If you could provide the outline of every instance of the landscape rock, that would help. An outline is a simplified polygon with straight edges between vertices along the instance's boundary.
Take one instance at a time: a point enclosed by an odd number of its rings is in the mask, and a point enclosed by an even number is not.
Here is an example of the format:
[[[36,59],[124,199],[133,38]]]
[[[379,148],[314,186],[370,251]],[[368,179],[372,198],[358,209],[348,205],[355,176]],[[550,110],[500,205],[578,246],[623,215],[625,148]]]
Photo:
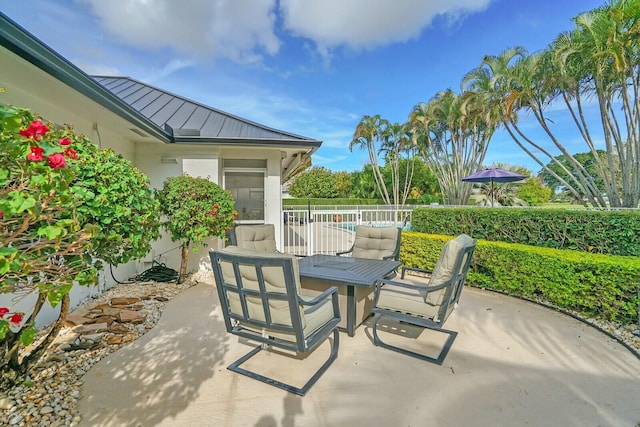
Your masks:
[[[141,301],[141,299],[137,297],[116,297],[111,299],[111,305],[114,306],[124,306],[131,305],[137,303]]]
[[[119,312],[118,319],[121,323],[127,323],[138,324],[144,322],[144,317],[137,311],[135,311],[124,309]]]

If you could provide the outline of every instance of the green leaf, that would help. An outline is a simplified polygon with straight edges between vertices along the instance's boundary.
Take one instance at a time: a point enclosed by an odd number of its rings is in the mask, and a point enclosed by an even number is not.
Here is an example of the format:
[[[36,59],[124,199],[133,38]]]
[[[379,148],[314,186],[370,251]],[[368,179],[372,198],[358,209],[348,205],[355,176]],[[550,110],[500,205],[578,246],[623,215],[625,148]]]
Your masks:
[[[7,321],[3,320],[0,320],[0,340],[3,340],[10,329]]]
[[[25,329],[23,329],[21,333],[19,338],[21,343],[25,346],[26,346],[32,343],[38,331],[32,323],[30,326]]]
[[[18,249],[14,247],[0,247],[0,256],[6,256],[14,254],[18,252]]]
[[[53,240],[55,239],[62,234],[64,228],[56,226],[50,225],[49,226],[43,227],[38,230],[38,235],[41,236],[46,236],[48,240]]]
[[[9,271],[10,267],[10,262],[4,257],[0,257],[0,275],[4,275],[5,274]]]

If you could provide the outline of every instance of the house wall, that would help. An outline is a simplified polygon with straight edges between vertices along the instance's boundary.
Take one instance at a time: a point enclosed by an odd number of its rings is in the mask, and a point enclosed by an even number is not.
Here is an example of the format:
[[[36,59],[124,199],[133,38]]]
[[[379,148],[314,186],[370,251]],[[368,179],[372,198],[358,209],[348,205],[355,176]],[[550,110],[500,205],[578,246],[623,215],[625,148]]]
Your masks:
[[[280,236],[280,229],[282,225],[280,180],[281,166],[280,150],[276,149],[235,148],[225,147],[216,148],[202,145],[167,144],[159,147],[153,144],[137,143],[136,148],[136,166],[150,176],[152,187],[160,189],[167,178],[185,173],[191,176],[206,178],[222,186],[223,177],[222,162],[224,158],[241,159],[267,159],[265,191],[265,203],[269,208],[265,210],[265,222],[275,224],[276,228],[276,236]],[[162,238],[154,244],[152,252],[142,261],[140,268],[149,268],[153,259],[163,264],[178,271],[180,264],[179,242],[172,242],[168,234],[164,231]],[[220,239],[214,238],[205,242],[205,246],[198,249],[198,253],[190,252],[188,272],[210,270],[209,250],[223,248],[225,243]]]

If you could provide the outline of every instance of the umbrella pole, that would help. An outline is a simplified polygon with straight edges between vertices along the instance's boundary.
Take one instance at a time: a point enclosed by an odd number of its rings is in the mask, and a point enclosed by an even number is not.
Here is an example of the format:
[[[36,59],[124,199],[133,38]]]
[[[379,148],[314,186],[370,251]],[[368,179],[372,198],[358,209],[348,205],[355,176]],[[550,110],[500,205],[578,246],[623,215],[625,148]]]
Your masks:
[[[494,194],[493,183],[493,179],[490,179],[491,189],[490,188],[491,194],[491,206],[493,209],[494,205]]]

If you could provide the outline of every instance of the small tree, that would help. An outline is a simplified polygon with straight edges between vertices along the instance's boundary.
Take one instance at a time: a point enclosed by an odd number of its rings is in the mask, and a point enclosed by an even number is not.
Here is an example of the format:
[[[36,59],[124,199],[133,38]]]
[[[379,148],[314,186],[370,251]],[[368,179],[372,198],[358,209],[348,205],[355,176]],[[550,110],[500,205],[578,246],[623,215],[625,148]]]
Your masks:
[[[181,263],[178,282],[182,282],[186,274],[189,248],[191,244],[204,245],[203,240],[208,237],[218,237],[224,239],[226,233],[233,225],[237,214],[234,208],[234,202],[230,193],[207,179],[191,177],[187,175],[168,178],[164,183],[163,189],[158,194],[161,206],[162,213],[167,216],[167,221],[162,224],[170,233],[173,241],[181,241]],[[195,253],[198,248],[194,246],[193,249]]]
[[[0,293],[11,295],[11,305],[0,305],[0,388],[6,388],[20,381],[26,373],[31,362],[36,361],[51,343],[64,323],[69,307],[69,292],[74,283],[85,285],[93,283],[96,272],[87,253],[93,229],[87,226],[83,228],[76,214],[77,202],[70,189],[75,176],[68,164],[76,161],[77,155],[74,149],[75,135],[68,133],[63,136],[32,116],[27,110],[0,105]],[[34,344],[36,332],[35,319],[46,302],[54,306],[60,305],[60,314],[51,330]],[[25,299],[33,295],[37,298],[32,308],[24,309]]]
[[[517,197],[525,201],[530,206],[539,206],[547,202],[551,199],[552,193],[551,189],[543,185],[541,177],[530,177],[523,183],[518,185],[517,193]]]
[[[303,172],[297,176],[289,188],[289,193],[293,196],[299,198],[336,198],[340,196],[336,175],[331,171],[323,167],[313,167],[308,170]]]

